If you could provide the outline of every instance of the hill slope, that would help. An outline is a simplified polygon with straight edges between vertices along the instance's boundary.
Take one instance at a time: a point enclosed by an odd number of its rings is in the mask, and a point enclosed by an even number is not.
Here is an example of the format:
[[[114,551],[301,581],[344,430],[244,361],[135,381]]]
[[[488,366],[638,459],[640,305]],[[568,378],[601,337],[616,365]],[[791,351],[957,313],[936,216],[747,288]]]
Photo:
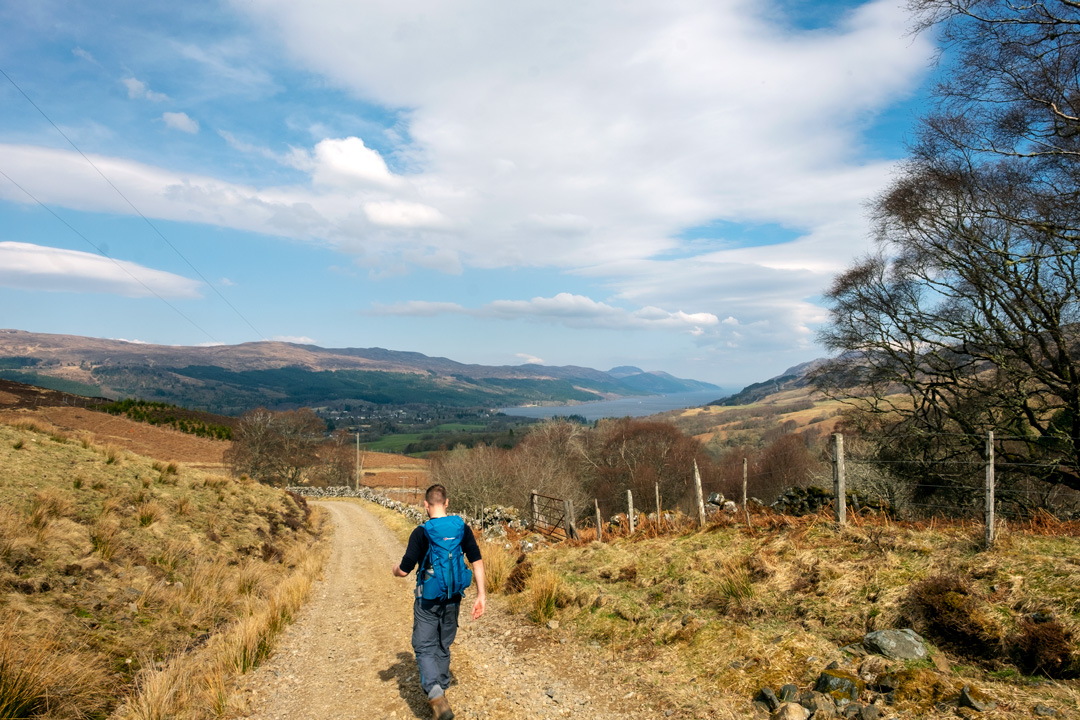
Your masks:
[[[237,671],[243,672],[266,657],[275,635],[298,608],[322,562],[315,545],[322,530],[305,505],[281,491],[127,453],[115,447],[80,441],[24,420],[12,425],[0,423],[0,464],[4,469],[4,498],[0,518],[0,714],[22,717],[104,717],[127,702],[144,717],[176,717],[180,707],[188,718],[212,716],[217,693]]]
[[[279,342],[246,343],[233,346],[193,347],[160,346],[102,339],[0,330],[0,377],[38,385],[50,386],[85,395],[132,396],[233,415],[259,405],[289,407],[353,401],[380,404],[437,404],[456,407],[491,407],[539,402],[578,402],[648,393],[664,393],[716,388],[712,384],[677,379],[664,373],[633,373],[620,377],[594,369],[574,366],[487,366],[458,363],[450,359],[376,348],[328,348]]]

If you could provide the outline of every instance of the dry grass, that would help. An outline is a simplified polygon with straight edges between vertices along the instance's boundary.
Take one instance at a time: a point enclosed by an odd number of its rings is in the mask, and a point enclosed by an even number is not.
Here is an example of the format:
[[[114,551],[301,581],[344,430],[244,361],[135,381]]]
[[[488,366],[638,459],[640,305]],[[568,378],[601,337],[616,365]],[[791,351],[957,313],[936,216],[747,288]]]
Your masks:
[[[140,526],[147,527],[160,520],[165,516],[165,509],[159,502],[152,500],[146,500],[139,505],[136,509],[137,518]]]
[[[745,707],[761,686],[810,685],[828,662],[845,658],[840,648],[859,640],[870,630],[915,626],[951,668],[944,673],[931,666],[913,668],[894,713],[933,714],[934,703],[956,694],[964,682],[980,688],[1004,706],[1029,708],[1040,702],[1068,712],[1080,712],[1080,683],[1073,679],[1033,686],[1024,673],[1036,671],[1069,679],[1080,669],[1080,549],[1072,529],[1042,521],[1023,533],[1015,525],[991,552],[980,551],[979,528],[961,524],[910,526],[862,518],[859,525],[840,529],[826,517],[787,518],[761,510],[752,516],[752,531],[736,518],[721,518],[705,530],[687,529],[681,534],[662,536],[647,532],[600,542],[569,542],[529,555],[535,571],[520,595],[508,595],[509,607],[535,623],[554,616],[584,643],[595,642],[622,659],[635,661],[635,672],[653,683],[655,691],[675,703],[705,713],[709,702],[670,677],[697,677],[700,688],[713,688],[734,707]],[[929,593],[930,604],[956,601],[949,628],[978,644],[979,658],[972,658],[939,634],[944,607],[914,609],[912,591],[930,578],[961,578],[965,594]],[[1038,610],[1055,620],[1034,626],[1026,618]]]
[[[529,581],[527,592],[523,595],[526,599],[526,613],[529,619],[538,624],[542,624],[554,618],[563,583],[560,575],[551,569],[544,568],[532,575]]]
[[[88,662],[86,656],[62,652],[62,646],[49,636],[26,637],[21,619],[10,615],[0,626],[0,718],[58,717],[83,718],[97,716],[104,707],[108,683],[104,675]]]
[[[120,463],[123,457],[123,451],[118,447],[108,443],[105,447],[100,449],[100,451],[104,458],[107,465],[111,465]]]
[[[0,425],[0,467],[4,467],[5,501],[0,507],[0,617],[19,611],[19,623],[0,627],[0,682],[26,685],[34,717],[217,717],[228,710],[231,678],[264,658],[278,633],[300,605],[326,555],[320,514],[309,515],[283,492],[129,455],[72,442],[49,442],[44,430]],[[63,676],[74,682],[61,686],[48,679]],[[0,716],[22,716],[6,705]],[[71,468],[78,466],[78,482],[73,482]],[[168,482],[145,482],[163,476]],[[49,636],[36,628],[51,628]]]
[[[485,585],[487,593],[495,593],[501,590],[505,581],[515,564],[515,559],[508,548],[506,543],[499,542],[481,541],[480,545],[485,573]]]

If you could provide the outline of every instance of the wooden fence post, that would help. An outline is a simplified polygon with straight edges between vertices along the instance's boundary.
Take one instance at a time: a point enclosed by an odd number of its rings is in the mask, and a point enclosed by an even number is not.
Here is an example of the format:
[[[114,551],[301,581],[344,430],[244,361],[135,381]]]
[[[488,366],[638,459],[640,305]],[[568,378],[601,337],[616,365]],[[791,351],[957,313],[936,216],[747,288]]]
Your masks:
[[[699,469],[695,459],[693,464],[694,472],[695,498],[698,516],[699,526],[704,528],[705,522],[705,515],[704,502]]]
[[[534,530],[539,519],[539,512],[538,493],[534,488],[531,493],[532,519],[532,525]]]
[[[657,519],[657,527],[662,527],[662,511],[660,499],[659,488],[658,482],[654,484],[655,494],[656,507]]]
[[[742,506],[745,512],[747,508],[748,500],[748,494],[747,490],[748,486],[748,463],[747,458],[744,457],[742,463]]]
[[[564,501],[564,506],[565,526],[568,539],[577,539],[576,521],[573,503],[569,498]]]
[[[600,510],[598,504],[598,500],[594,498],[595,509],[596,519],[596,524],[597,540],[600,541],[602,540],[602,520]]]
[[[750,525],[750,518],[748,510],[748,461],[744,456],[742,464],[742,505],[748,528]]]
[[[838,524],[842,526],[846,524],[846,483],[844,459],[843,438],[842,433],[835,433],[833,437],[834,445],[834,458],[833,465],[834,485],[835,513]]]
[[[635,530],[634,510],[632,492],[628,488],[627,492],[628,510],[628,514],[629,530],[630,534],[633,534]]]
[[[985,470],[986,476],[985,499],[985,540],[986,548],[990,549],[993,545],[995,540],[995,496],[994,439],[993,431],[989,431],[987,439],[986,448],[986,466]]]

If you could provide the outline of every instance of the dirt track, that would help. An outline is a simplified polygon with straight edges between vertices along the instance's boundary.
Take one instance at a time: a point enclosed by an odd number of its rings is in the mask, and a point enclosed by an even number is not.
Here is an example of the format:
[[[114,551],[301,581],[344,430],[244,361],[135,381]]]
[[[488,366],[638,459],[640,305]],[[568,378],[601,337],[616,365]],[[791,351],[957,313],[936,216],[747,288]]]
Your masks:
[[[275,655],[247,678],[240,694],[252,720],[351,718],[430,718],[430,711],[419,684],[410,642],[413,579],[392,578],[390,570],[405,548],[380,521],[355,502],[321,502],[336,526],[333,551],[322,580],[296,623],[287,630]],[[446,693],[458,718],[509,720],[523,718],[664,718],[664,708],[654,708],[628,681],[627,669],[606,663],[594,652],[560,642],[556,632],[527,626],[521,617],[507,614],[501,598],[493,598],[484,617],[474,623],[466,609],[472,604],[472,596],[463,607],[458,638],[453,648],[452,673],[458,682]]]

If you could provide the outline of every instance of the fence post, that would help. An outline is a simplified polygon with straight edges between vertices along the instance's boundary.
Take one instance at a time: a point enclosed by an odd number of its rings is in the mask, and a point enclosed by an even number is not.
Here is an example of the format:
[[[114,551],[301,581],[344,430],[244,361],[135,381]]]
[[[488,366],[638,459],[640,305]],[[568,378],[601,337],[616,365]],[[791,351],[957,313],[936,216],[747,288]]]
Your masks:
[[[748,494],[747,490],[748,484],[748,461],[744,456],[742,464],[742,505],[748,529],[750,525],[750,518],[748,510]]]
[[[600,541],[602,540],[602,520],[600,510],[598,504],[598,500],[594,498],[595,509],[596,519],[596,524],[597,540]]]
[[[695,458],[693,465],[694,471],[695,499],[698,516],[699,526],[704,528],[705,522],[705,515],[704,502],[699,469]]]
[[[745,512],[747,510],[748,500],[747,488],[748,478],[748,463],[747,458],[744,457],[742,463],[742,506]]]
[[[577,539],[576,522],[573,503],[571,499],[565,499],[564,504],[565,526],[568,539]]]
[[[539,518],[539,506],[536,488],[531,491],[532,520],[532,527],[535,528]]]
[[[836,519],[840,526],[846,525],[846,483],[844,459],[843,438],[842,433],[835,433],[833,437],[834,445],[834,462],[833,466],[835,509]]]
[[[627,491],[628,511],[627,516],[628,514],[629,530],[630,534],[634,534],[635,528],[634,510],[632,492],[629,488]]]
[[[662,514],[658,482],[654,484],[655,494],[656,507],[657,519],[657,527],[662,527]]]
[[[985,506],[985,542],[987,550],[993,546],[995,539],[995,479],[994,456],[994,433],[990,431],[987,438],[986,451],[986,471]]]

